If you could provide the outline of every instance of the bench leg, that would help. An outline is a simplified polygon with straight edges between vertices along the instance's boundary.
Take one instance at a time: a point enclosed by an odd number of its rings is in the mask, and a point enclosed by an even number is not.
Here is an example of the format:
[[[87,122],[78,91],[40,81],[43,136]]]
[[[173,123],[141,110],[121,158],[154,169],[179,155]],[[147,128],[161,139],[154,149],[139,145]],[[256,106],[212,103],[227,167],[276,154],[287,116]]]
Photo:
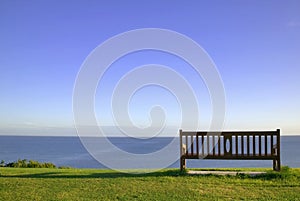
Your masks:
[[[182,156],[181,155],[180,162],[180,170],[183,171],[185,170],[186,166],[186,159]]]
[[[276,159],[274,159],[273,162],[273,170],[276,171],[280,171],[281,167],[280,160]]]

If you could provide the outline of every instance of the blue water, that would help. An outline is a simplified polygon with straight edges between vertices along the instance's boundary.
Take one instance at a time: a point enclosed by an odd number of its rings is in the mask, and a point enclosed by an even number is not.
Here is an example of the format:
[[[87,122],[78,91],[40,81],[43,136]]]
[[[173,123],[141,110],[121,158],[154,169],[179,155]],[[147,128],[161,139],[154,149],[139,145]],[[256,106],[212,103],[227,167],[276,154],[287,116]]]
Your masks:
[[[59,166],[69,166],[79,168],[107,168],[94,159],[86,150],[78,137],[43,137],[21,136],[0,136],[0,160],[4,160],[6,162],[16,161],[18,159],[28,159],[37,160],[43,162],[51,162]],[[112,144],[127,152],[137,154],[145,154],[160,150],[170,143],[174,138],[154,138],[146,140],[138,139],[113,137],[115,138],[109,138]],[[282,165],[286,165],[292,167],[300,167],[300,136],[281,136],[281,161]],[[212,167],[212,168],[219,167],[272,167],[272,161],[239,161],[217,160],[187,160],[187,167],[197,167],[201,168]],[[179,161],[172,163],[169,167],[179,167]],[[178,153],[179,143],[177,149],[172,151],[169,154]],[[101,151],[100,146],[98,151]],[[163,157],[170,157],[168,156],[160,156]]]

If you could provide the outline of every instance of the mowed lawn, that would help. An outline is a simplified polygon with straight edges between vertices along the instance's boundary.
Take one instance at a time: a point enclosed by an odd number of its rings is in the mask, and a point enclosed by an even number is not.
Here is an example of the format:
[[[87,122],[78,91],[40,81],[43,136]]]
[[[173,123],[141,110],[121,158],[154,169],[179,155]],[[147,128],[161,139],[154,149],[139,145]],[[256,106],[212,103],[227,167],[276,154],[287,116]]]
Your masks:
[[[0,168],[0,200],[300,200],[300,169],[291,168],[291,169],[286,168],[282,173],[270,172],[266,175],[253,178],[243,175],[234,176],[194,175],[181,174],[177,169],[169,169],[154,173],[136,175],[121,173],[109,170],[85,169],[51,169],[7,168]],[[246,169],[238,169],[244,171]],[[251,169],[256,171],[259,169]],[[270,169],[262,169],[265,171]]]

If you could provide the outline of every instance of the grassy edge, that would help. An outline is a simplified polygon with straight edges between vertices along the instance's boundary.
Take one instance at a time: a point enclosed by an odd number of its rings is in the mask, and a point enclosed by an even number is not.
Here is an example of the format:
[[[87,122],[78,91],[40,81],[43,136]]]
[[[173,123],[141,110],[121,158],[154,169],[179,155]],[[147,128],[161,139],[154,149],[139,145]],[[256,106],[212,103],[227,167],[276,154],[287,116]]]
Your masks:
[[[300,179],[300,168],[291,168],[284,166],[280,172],[276,172],[269,168],[197,168],[187,169],[182,172],[179,169],[173,168],[164,169],[159,171],[147,173],[147,170],[141,173],[137,174],[120,172],[115,170],[103,169],[88,169],[70,168],[66,169],[50,168],[16,168],[0,167],[0,177],[18,177],[47,178],[51,178],[51,174],[54,177],[72,177],[81,178],[79,177],[99,178],[104,177],[102,178],[131,177],[148,177],[171,176],[175,177],[180,176],[204,176],[204,175],[190,175],[186,173],[188,170],[203,171],[225,171],[248,172],[254,171],[257,172],[267,172],[264,174],[258,175],[253,178],[268,179],[288,179],[293,178]],[[240,174],[238,173],[237,175],[231,177],[247,178],[254,177],[242,173]],[[212,175],[213,176],[221,176],[219,175]],[[44,174],[48,172],[48,175]],[[209,175],[205,175],[206,176],[211,176]]]

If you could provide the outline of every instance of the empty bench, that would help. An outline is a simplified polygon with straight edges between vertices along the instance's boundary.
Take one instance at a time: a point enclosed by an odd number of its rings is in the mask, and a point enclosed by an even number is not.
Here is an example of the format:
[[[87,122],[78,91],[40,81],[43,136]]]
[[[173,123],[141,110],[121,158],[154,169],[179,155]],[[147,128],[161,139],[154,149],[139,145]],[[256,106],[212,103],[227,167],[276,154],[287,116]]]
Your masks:
[[[273,160],[273,170],[280,171],[281,166],[280,163],[280,128],[275,131],[236,131],[212,132],[184,131],[180,130],[180,169],[183,170],[186,168],[186,159],[212,159],[235,160]]]

